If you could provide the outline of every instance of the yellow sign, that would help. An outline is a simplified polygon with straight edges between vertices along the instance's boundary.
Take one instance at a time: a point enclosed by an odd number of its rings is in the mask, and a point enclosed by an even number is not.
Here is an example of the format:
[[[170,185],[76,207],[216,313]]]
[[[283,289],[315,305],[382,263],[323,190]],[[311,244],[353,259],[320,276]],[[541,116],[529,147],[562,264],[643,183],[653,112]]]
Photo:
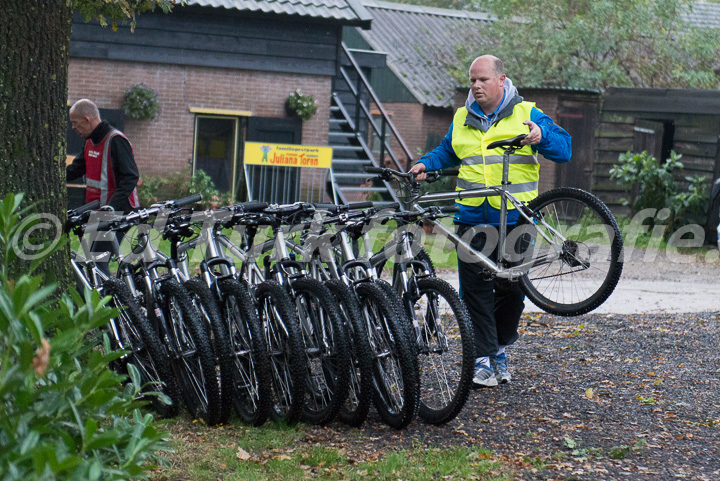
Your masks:
[[[332,160],[332,147],[280,144],[275,144],[256,142],[245,142],[244,164],[287,167],[331,168]]]

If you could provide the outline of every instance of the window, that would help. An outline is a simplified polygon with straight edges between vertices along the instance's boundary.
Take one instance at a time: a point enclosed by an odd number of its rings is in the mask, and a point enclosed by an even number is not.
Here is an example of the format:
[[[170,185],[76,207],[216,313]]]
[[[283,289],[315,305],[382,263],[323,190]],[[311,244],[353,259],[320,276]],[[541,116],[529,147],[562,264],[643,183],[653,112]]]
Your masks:
[[[242,152],[246,129],[245,117],[249,112],[224,111],[218,111],[207,109],[190,109],[196,114],[193,156],[193,174],[199,169],[205,172],[209,175],[219,192],[224,193],[231,193],[233,199],[244,200],[246,192],[242,166]],[[223,114],[214,114],[219,112]]]

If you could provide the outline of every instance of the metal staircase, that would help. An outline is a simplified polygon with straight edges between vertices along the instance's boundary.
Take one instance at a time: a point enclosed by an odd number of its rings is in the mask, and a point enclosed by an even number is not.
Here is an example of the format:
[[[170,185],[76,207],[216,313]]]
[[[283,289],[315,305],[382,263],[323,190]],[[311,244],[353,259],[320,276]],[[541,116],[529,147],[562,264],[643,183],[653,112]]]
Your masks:
[[[380,205],[398,201],[395,191],[396,187],[387,182],[382,181],[366,182],[372,175],[365,173],[363,169],[366,165],[390,167],[404,172],[412,160],[409,151],[370,85],[367,78],[350,51],[343,42],[339,74],[335,81],[332,95],[329,140],[329,145],[333,147],[332,180],[339,202],[344,203],[371,200]],[[393,144],[400,153],[399,157],[392,149]],[[372,113],[369,106],[371,102],[375,105]]]

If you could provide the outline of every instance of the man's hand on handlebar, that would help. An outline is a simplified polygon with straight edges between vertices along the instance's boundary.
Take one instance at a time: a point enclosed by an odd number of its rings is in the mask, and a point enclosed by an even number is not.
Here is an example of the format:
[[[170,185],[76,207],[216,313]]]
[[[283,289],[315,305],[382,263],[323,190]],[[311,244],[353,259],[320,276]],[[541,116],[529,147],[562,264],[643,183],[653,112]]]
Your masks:
[[[427,176],[426,172],[426,168],[425,164],[421,163],[416,163],[408,172],[415,175],[415,181],[419,182],[425,180]]]

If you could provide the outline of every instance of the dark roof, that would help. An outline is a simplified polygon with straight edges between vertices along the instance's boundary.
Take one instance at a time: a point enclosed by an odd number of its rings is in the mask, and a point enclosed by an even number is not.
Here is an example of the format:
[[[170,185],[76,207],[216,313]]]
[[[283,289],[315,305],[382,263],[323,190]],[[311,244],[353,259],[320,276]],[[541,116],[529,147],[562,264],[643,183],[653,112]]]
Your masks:
[[[372,29],[359,32],[373,49],[387,54],[387,65],[422,105],[440,107],[452,107],[455,89],[462,86],[451,74],[450,69],[456,65],[458,58],[456,49],[460,39],[466,44],[471,44],[474,38],[479,38],[484,24],[492,21],[490,16],[482,13],[426,7],[373,0],[361,0],[372,18]],[[714,3],[694,2],[690,11],[682,17],[694,26],[720,28],[720,4]],[[528,86],[524,88],[541,88]]]
[[[363,0],[363,4],[372,17],[372,28],[368,31],[360,31],[360,33],[373,50],[386,53],[388,66],[421,104],[436,107],[453,107],[454,90],[461,85],[454,78],[449,71],[457,65],[458,56],[456,50],[459,39],[466,43],[471,43],[474,36],[479,37],[483,25],[490,21],[488,15],[480,13],[386,2],[374,0]]]
[[[293,15],[302,17],[317,18],[332,20],[339,20],[346,24],[368,27],[371,19],[368,13],[362,5],[359,0],[187,0],[185,4],[209,7],[213,7],[256,12],[271,13]]]
[[[682,15],[683,18],[691,24],[697,27],[720,28],[720,4],[715,3],[695,2],[691,4],[691,11]]]

